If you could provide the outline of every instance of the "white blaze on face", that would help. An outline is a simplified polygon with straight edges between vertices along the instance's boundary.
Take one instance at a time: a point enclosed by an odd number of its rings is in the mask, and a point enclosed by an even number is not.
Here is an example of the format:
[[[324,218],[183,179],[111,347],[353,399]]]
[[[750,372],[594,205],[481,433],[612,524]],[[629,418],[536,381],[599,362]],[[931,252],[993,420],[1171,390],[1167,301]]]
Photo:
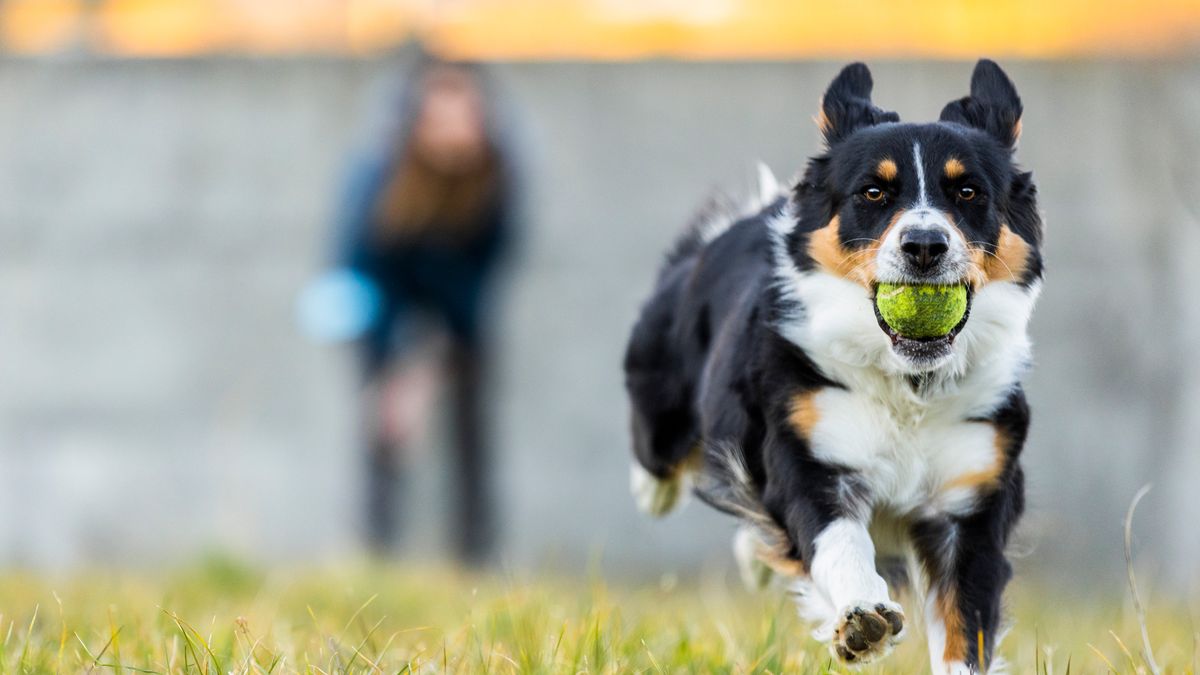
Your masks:
[[[927,189],[923,160],[920,149],[920,142],[914,142],[913,147],[913,157],[918,179],[918,200],[913,208],[916,210],[930,210],[930,204]]]
[[[913,143],[913,155],[918,181],[918,199],[902,213],[881,244],[877,256],[877,281],[893,283],[915,283],[951,285],[961,283],[970,271],[970,258],[967,243],[958,229],[948,219],[945,213],[931,206],[919,141]],[[922,229],[938,230],[944,233],[950,243],[938,273],[933,276],[915,278],[908,272],[900,246],[901,239],[905,232]]]

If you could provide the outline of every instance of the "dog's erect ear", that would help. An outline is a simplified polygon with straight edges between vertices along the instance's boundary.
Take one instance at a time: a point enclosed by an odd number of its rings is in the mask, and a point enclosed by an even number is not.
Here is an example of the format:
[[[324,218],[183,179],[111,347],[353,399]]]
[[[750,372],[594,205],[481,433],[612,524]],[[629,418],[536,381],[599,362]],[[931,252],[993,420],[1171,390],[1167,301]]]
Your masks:
[[[873,82],[869,69],[863,63],[854,63],[845,67],[832,82],[821,100],[817,123],[828,144],[832,145],[845,138],[857,129],[885,122],[899,122],[899,116],[894,112],[883,111],[870,101]]]
[[[940,116],[940,120],[959,123],[984,130],[996,138],[1009,149],[1014,148],[1021,133],[1022,103],[1012,82],[996,63],[987,59],[981,59],[976,66],[971,79],[970,96],[947,103]]]

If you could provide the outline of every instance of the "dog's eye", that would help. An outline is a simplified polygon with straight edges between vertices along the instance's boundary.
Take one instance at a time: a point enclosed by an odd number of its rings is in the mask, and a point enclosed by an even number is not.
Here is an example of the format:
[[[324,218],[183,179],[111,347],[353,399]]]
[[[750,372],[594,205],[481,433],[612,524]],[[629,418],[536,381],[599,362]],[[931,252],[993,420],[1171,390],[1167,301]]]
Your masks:
[[[876,186],[867,186],[862,191],[862,196],[869,201],[874,202],[879,202],[884,198],[884,194],[883,190]]]
[[[976,197],[978,191],[974,188],[969,186],[963,186],[957,189],[957,197],[964,201],[970,201]]]

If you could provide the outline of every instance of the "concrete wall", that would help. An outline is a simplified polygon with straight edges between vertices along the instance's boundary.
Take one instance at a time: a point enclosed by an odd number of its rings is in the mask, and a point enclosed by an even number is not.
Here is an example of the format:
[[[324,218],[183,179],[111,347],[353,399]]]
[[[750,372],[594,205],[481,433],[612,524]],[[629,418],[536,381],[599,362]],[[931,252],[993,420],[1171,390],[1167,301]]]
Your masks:
[[[270,560],[337,558],[354,552],[359,458],[354,440],[353,373],[348,353],[307,343],[293,327],[294,294],[320,265],[337,175],[365,117],[371,85],[390,70],[387,63],[336,60],[128,62],[6,60],[0,64],[0,561],[11,564],[160,563],[216,548]],[[745,186],[755,158],[789,176],[817,149],[810,116],[837,63],[514,64],[501,68],[502,79],[524,111],[534,170],[528,223],[503,303],[497,410],[505,558],[516,566],[601,567],[623,573],[648,574],[725,564],[731,524],[697,504],[663,523],[642,520],[627,499],[626,410],[619,367],[624,338],[665,246],[711,186]],[[1120,516],[1138,485],[1157,483],[1137,522],[1144,562],[1189,577],[1200,550],[1192,509],[1200,468],[1200,367],[1192,355],[1200,335],[1200,315],[1188,293],[1200,247],[1195,160],[1200,152],[1200,63],[1016,63],[1008,64],[1028,107],[1019,157],[1038,177],[1048,225],[1048,281],[1033,325],[1038,367],[1027,384],[1036,419],[1026,454],[1031,494],[1021,565],[1062,580],[1115,582],[1120,577]],[[910,119],[928,119],[965,90],[971,66],[960,63],[882,63],[876,66],[876,99]],[[430,556],[441,544],[442,462],[428,461],[412,494],[410,555]]]

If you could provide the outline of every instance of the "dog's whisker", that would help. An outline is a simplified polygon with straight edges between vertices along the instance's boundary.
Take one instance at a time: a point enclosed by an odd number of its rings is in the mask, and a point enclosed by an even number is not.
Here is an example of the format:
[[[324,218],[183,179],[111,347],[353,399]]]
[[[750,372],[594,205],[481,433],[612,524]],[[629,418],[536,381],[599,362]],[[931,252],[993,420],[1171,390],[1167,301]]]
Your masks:
[[[852,262],[859,259],[871,256],[877,253],[883,247],[875,246],[849,252],[842,257],[840,262],[844,264]]]
[[[874,248],[860,250],[849,253],[844,256],[841,261],[843,263],[849,262],[857,257],[865,256],[876,253],[880,250],[878,246]]]
[[[849,270],[847,274],[848,277],[852,277],[856,275],[860,272],[864,270],[875,261],[872,260],[867,260],[860,263]],[[865,277],[863,281],[870,281],[870,279],[865,279]]]
[[[851,278],[855,278],[859,277],[861,273],[874,263],[874,258],[868,258],[853,265],[845,274],[846,277]],[[864,276],[859,280],[863,283],[868,283],[872,280]],[[851,262],[848,258],[842,262]]]

